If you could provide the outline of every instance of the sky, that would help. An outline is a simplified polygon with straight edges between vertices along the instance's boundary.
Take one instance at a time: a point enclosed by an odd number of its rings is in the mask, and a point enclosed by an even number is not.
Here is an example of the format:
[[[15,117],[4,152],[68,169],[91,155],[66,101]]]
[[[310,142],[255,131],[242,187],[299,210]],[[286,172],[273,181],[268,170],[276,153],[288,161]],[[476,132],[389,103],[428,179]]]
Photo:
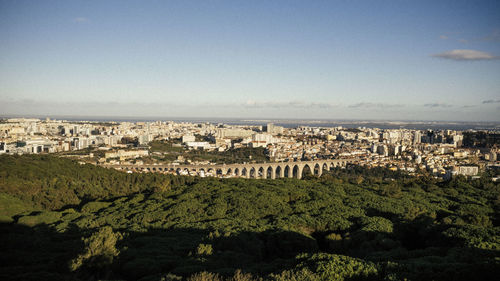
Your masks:
[[[481,121],[500,121],[500,1],[404,1],[360,1],[356,0],[334,1],[188,1],[13,1],[0,0],[0,115],[92,116],[246,118]]]

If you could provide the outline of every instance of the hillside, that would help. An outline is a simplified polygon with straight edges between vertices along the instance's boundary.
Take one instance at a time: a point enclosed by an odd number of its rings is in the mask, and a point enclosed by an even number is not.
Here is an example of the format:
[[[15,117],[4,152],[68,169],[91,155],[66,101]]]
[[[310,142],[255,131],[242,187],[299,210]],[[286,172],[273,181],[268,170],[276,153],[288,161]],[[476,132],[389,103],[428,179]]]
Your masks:
[[[0,156],[1,247],[0,279],[5,280],[87,280],[103,279],[126,280],[406,280],[492,280],[500,274],[500,186],[485,179],[470,181],[461,178],[445,183],[429,178],[415,178],[387,170],[356,167],[333,170],[320,178],[263,180],[182,177],[156,174],[128,174],[50,156]]]

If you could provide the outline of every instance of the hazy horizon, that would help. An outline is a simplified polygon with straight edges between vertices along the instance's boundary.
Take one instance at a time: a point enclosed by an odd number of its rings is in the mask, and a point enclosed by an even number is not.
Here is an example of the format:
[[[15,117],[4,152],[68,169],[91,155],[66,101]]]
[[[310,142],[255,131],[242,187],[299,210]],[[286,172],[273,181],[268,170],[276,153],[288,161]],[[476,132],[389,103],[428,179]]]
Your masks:
[[[288,124],[311,124],[311,126],[318,123],[321,124],[359,124],[360,127],[363,124],[391,124],[395,125],[400,124],[408,125],[415,124],[435,124],[448,125],[452,124],[459,125],[463,124],[468,125],[480,124],[487,125],[492,128],[496,128],[500,126],[500,121],[489,120],[481,121],[446,120],[390,119],[366,119],[344,118],[280,118],[252,117],[245,118],[231,117],[212,117],[202,116],[198,117],[180,116],[128,116],[124,115],[120,116],[114,115],[105,116],[93,115],[65,115],[43,114],[12,114],[10,115],[0,114],[0,119],[19,118],[30,118],[43,119],[48,118],[53,120],[84,121],[97,122],[101,121],[105,122],[109,121],[124,122],[141,122],[146,121],[150,122],[159,121],[190,122],[198,123],[201,122],[229,122],[226,124],[240,124],[245,125],[261,123]]]

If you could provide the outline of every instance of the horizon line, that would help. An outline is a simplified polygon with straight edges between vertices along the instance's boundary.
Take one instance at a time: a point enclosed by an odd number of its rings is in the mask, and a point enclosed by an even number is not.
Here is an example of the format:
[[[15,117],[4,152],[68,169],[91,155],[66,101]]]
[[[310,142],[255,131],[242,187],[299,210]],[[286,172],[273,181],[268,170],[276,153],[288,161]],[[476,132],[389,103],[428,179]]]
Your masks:
[[[422,119],[383,119],[369,118],[365,119],[355,118],[350,119],[346,118],[276,118],[254,117],[211,117],[203,116],[205,117],[169,116],[137,116],[115,115],[74,115],[42,114],[0,114],[0,118],[4,119],[7,118],[52,118],[57,120],[59,118],[68,118],[72,119],[83,118],[90,118],[95,119],[104,118],[109,119],[105,121],[115,121],[114,118],[118,121],[139,119],[160,121],[170,121],[189,120],[189,119],[201,121],[202,120],[225,120],[249,122],[254,121],[313,121],[360,122],[375,122],[373,123],[382,122],[418,122],[429,123],[433,122],[446,123],[495,123],[500,124],[500,121],[489,120],[471,121],[452,120]],[[78,121],[93,121],[91,120],[81,119]]]

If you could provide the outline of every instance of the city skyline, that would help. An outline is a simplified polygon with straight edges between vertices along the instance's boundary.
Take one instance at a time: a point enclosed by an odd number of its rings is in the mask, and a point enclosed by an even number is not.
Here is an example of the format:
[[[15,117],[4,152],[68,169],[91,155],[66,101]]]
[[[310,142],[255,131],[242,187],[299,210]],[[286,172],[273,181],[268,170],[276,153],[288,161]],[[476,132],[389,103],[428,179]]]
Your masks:
[[[243,1],[144,2],[114,1],[93,2],[73,1],[30,2],[26,1],[0,1],[0,35],[4,42],[0,46],[0,111],[2,115],[154,116],[234,118],[286,118],[323,119],[500,121],[500,16],[500,4],[495,1],[439,1],[398,2],[390,1],[316,1],[312,3],[304,1],[247,2]]]

